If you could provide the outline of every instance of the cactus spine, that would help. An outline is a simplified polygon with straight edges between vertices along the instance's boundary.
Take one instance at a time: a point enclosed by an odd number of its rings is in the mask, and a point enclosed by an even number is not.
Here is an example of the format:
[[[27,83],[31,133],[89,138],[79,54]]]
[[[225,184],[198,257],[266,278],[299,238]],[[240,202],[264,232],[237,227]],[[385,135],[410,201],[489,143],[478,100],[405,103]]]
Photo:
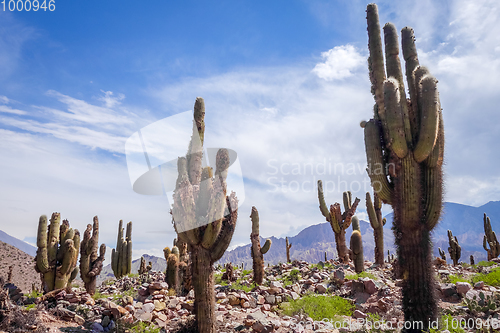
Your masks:
[[[448,230],[449,245],[448,250],[450,257],[453,261],[453,265],[457,265],[459,260],[461,256],[461,247],[459,244],[456,236],[453,236],[451,230]]]
[[[487,252],[487,260],[489,261],[493,259],[498,257],[500,253],[500,244],[497,239],[495,232],[492,230],[490,218],[484,212],[483,222],[484,220],[484,227],[485,235],[483,239],[483,247]],[[488,249],[488,245],[491,247]]]
[[[336,203],[330,206],[330,209],[327,208],[325,201],[323,192],[322,181],[318,179],[318,195],[320,211],[330,224],[334,232],[338,256],[341,261],[345,263],[349,262],[349,255],[345,239],[345,230],[350,226],[352,218],[355,212],[360,199],[356,198],[353,204],[352,201],[352,196],[350,191],[343,193],[344,213],[341,213],[341,208],[339,203]]]
[[[192,279],[195,295],[194,311],[196,315],[198,329],[199,333],[215,333],[215,302],[213,268],[213,263],[220,259],[229,245],[236,226],[238,201],[234,192],[226,197],[226,179],[230,163],[229,154],[226,149],[219,149],[216,156],[216,168],[214,176],[210,167],[202,168],[205,106],[202,98],[197,98],[194,107],[194,116],[193,133],[186,157],[179,157],[178,162],[178,177],[174,194],[172,213],[175,229],[179,238],[188,244],[191,259]]]
[[[398,261],[403,278],[403,309],[406,322],[422,322],[427,330],[428,323],[437,319],[437,306],[431,257],[431,245],[430,232],[437,224],[441,214],[442,202],[442,169],[444,146],[444,130],[437,86],[437,81],[426,68],[419,66],[413,32],[408,26],[402,30],[402,47],[410,96],[407,101],[399,56],[398,36],[394,25],[389,23],[384,26],[384,35],[386,58],[386,70],[385,68],[377,6],[369,3],[367,10],[369,57],[368,62],[373,94],[375,98],[374,119],[360,124],[364,128],[366,152],[368,165],[367,169],[374,191],[384,203],[392,205],[394,212],[394,228]]]
[[[441,258],[442,259],[445,261],[446,261],[446,255],[444,251],[440,248],[438,248],[438,251]]]
[[[35,260],[35,269],[41,276],[44,293],[57,289],[69,287],[76,276],[78,271],[77,264],[80,241],[80,235],[78,230],[70,228],[68,220],[64,220],[61,226],[60,221],[60,213],[53,213],[50,220],[50,224],[47,228],[47,216],[42,215],[39,220],[37,239],[37,254]]]
[[[99,223],[98,218],[96,215],[93,219],[93,225],[88,224],[80,245],[80,274],[86,290],[90,295],[94,295],[96,290],[96,281],[97,277],[101,272],[105,258],[106,245],[101,243],[99,250],[99,254],[98,256],[99,228]]]
[[[123,238],[123,234],[124,230],[122,226],[124,221],[120,220],[119,222],[117,242],[116,249],[112,250],[111,260],[111,264],[114,275],[118,279],[130,273],[132,264],[132,242],[131,238],[132,234],[132,222],[128,222],[126,228],[126,239]]]
[[[290,253],[290,249],[292,246],[291,242],[290,244],[287,236],[286,238],[286,250],[287,262],[290,263],[291,263]]]
[[[251,242],[252,243],[251,250],[251,254],[253,261],[253,282],[259,285],[262,284],[264,275],[264,260],[263,255],[268,252],[271,246],[272,241],[269,239],[267,239],[262,249],[260,245],[259,226],[259,215],[257,209],[253,205],[250,217],[252,222],[252,232],[250,236]]]
[[[384,265],[384,241],[383,228],[386,223],[386,219],[382,218],[382,214],[381,209],[382,204],[376,192],[374,194],[374,199],[372,203],[371,197],[369,191],[366,194],[366,206],[369,219],[371,225],[374,230],[375,250],[375,263],[380,265]]]

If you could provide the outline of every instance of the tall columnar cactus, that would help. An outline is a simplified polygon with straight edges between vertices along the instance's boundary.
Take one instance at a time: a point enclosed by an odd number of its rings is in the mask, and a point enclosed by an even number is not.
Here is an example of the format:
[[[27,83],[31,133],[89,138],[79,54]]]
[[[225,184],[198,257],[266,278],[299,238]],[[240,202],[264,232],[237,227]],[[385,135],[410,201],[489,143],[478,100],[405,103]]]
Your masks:
[[[165,257],[167,262],[166,275],[165,279],[169,286],[169,289],[173,289],[178,293],[180,292],[179,271],[179,249],[174,245],[171,250],[167,247],[163,249]]]
[[[116,249],[112,249],[111,262],[111,266],[114,274],[117,279],[122,277],[131,273],[132,259],[132,222],[128,222],[126,228],[126,239],[123,238],[123,234],[124,230],[122,226],[124,221],[120,220],[119,223],[117,241]]]
[[[483,247],[487,252],[487,257],[488,261],[498,257],[500,253],[500,244],[497,239],[495,232],[492,230],[490,218],[484,212],[483,222],[484,220],[484,227],[485,235],[483,239]],[[491,247],[488,249],[488,245]]]
[[[438,248],[438,251],[441,258],[442,259],[446,261],[446,255],[444,251],[440,248]]]
[[[70,228],[68,220],[64,220],[61,226],[60,221],[60,213],[53,213],[50,220],[50,224],[47,228],[47,215],[42,215],[39,220],[37,239],[37,254],[35,260],[35,270],[41,274],[44,293],[57,289],[69,287],[76,276],[78,272],[77,264],[80,241],[80,235],[78,230]]]
[[[288,237],[286,237],[286,250],[287,262],[290,263],[291,263],[290,252],[290,248],[292,247],[292,243],[289,243]]]
[[[252,232],[250,236],[251,241],[252,245],[251,250],[251,254],[253,261],[253,281],[258,285],[262,284],[264,275],[264,260],[263,255],[268,252],[271,246],[272,242],[270,239],[267,239],[262,249],[260,245],[259,226],[259,215],[257,209],[253,205],[250,217],[252,222]]]
[[[450,255],[450,257],[453,261],[453,265],[457,265],[459,260],[461,256],[461,246],[459,245],[457,237],[452,235],[452,231],[448,229],[447,234],[448,232],[449,244],[448,251]]]
[[[198,329],[200,333],[215,333],[215,302],[213,268],[213,263],[220,259],[229,245],[236,226],[238,201],[234,192],[226,197],[226,179],[230,163],[229,154],[226,149],[219,149],[216,156],[216,168],[214,176],[210,167],[202,168],[205,105],[202,98],[197,98],[194,107],[194,120],[193,133],[186,157],[179,157],[178,162],[178,177],[174,194],[172,213],[175,228],[179,239],[187,243],[190,252],[192,279],[195,295],[194,311],[196,315]]]
[[[470,258],[470,265],[475,265],[474,257],[471,253]]]
[[[366,206],[369,219],[371,225],[374,230],[375,250],[375,263],[380,265],[384,265],[384,241],[383,228],[386,223],[386,219],[382,218],[382,214],[381,210],[382,204],[376,192],[374,194],[374,199],[372,203],[371,197],[369,191],[366,194]]]
[[[358,273],[362,272],[364,269],[364,262],[363,249],[361,233],[360,231],[355,229],[352,233],[351,235],[350,242],[350,246],[352,259],[355,267],[355,272]]]
[[[386,68],[384,68],[384,60],[377,6],[369,3],[367,10],[369,57],[368,62],[373,94],[375,98],[374,119],[360,124],[364,128],[366,152],[368,165],[367,169],[374,191],[384,203],[392,205],[394,212],[394,229],[398,260],[403,278],[403,309],[406,322],[422,322],[427,330],[428,323],[437,319],[437,305],[431,261],[431,244],[430,233],[438,223],[442,207],[442,169],[444,146],[444,130],[436,80],[425,67],[419,66],[413,32],[412,28],[406,27],[402,30],[402,47],[406,68],[406,75],[410,97],[407,101],[399,56],[399,49],[397,32],[395,26],[389,23],[384,26]]]
[[[101,272],[105,258],[106,245],[101,243],[99,250],[99,256],[98,254],[99,230],[99,223],[98,218],[96,215],[93,219],[93,225],[88,224],[80,245],[80,274],[86,290],[90,295],[94,295],[96,290],[96,280]]]
[[[356,198],[353,204],[352,201],[352,196],[350,191],[343,193],[344,213],[341,213],[341,208],[339,203],[336,203],[330,206],[330,209],[327,208],[324,198],[323,189],[321,180],[318,180],[318,195],[320,211],[330,224],[334,232],[338,256],[342,262],[347,263],[349,259],[349,255],[347,247],[346,248],[345,233],[346,229],[350,226],[352,218],[355,212],[360,199]]]
[[[185,242],[181,239],[174,238],[173,245],[174,246],[178,248],[179,252],[179,261],[182,262],[186,262],[186,264],[189,260],[189,257],[187,249],[187,243]]]

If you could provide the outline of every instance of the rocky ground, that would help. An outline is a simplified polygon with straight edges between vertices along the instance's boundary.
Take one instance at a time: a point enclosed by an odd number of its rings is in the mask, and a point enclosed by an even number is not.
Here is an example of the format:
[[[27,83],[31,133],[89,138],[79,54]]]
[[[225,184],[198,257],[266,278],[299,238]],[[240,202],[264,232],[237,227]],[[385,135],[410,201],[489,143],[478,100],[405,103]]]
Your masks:
[[[0,241],[0,276],[7,278],[9,270],[9,267],[12,267],[12,275],[11,280],[20,288],[25,292],[30,292],[34,283],[36,287],[40,288],[40,276],[34,269],[34,257],[31,256],[11,245]]]
[[[216,320],[218,332],[337,332],[350,331],[344,327],[350,327],[355,331],[371,331],[366,327],[359,326],[361,320],[384,323],[385,328],[398,327],[398,323],[403,321],[401,302],[401,279],[395,279],[392,264],[386,264],[383,268],[366,261],[364,277],[352,279],[355,274],[352,266],[332,261],[315,265],[296,261],[292,264],[282,264],[266,268],[266,277],[263,286],[251,287],[251,272],[235,269],[235,277],[239,282],[228,285],[220,280],[222,272],[216,271]],[[74,289],[70,292],[60,291],[49,297],[30,299],[20,295],[11,284],[9,290],[20,306],[13,306],[7,311],[2,312],[10,322],[4,321],[1,328],[8,332],[16,332],[16,326],[25,326],[23,331],[54,332],[195,332],[193,310],[194,295],[193,290],[184,296],[177,296],[168,288],[162,272],[153,272],[141,277],[126,277],[119,280],[111,279],[102,284],[94,298],[87,294],[83,288]],[[498,289],[480,282],[474,285],[464,282],[449,283],[451,276],[461,276],[465,279],[481,271],[488,272],[498,264],[488,267],[457,266],[445,265],[437,258],[435,262],[437,279],[439,283],[439,305],[441,314],[450,314],[454,320],[492,320],[497,318],[500,305],[500,294]],[[349,316],[342,315],[328,321],[314,320],[305,313],[285,315],[284,309],[289,309],[295,300],[300,299],[307,295],[336,295],[344,298],[354,305],[353,314]],[[19,323],[19,318],[25,318],[24,323]],[[142,329],[136,325],[142,321]]]

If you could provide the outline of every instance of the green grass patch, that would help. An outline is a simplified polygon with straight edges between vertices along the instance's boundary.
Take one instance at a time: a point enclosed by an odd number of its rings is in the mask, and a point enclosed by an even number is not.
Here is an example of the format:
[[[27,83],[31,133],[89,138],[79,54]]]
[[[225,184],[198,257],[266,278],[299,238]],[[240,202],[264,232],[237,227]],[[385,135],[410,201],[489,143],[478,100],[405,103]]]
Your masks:
[[[476,266],[489,267],[495,265],[496,263],[492,261],[481,261],[479,262],[474,266]]]
[[[132,326],[129,326],[128,331],[128,332],[133,333],[158,333],[162,332],[160,327],[156,327],[153,323],[150,323],[142,322],[141,321],[136,324]]]
[[[127,275],[127,277],[132,278],[138,278],[139,276],[139,274],[137,273],[131,273]]]
[[[254,285],[246,286],[248,285],[241,284],[241,282],[242,281],[238,280],[237,281],[231,284],[230,287],[231,288],[237,290],[241,290],[245,292],[250,292],[254,287]]]
[[[242,272],[242,276],[246,276],[251,274],[252,272],[252,270],[243,270]]]
[[[43,296],[43,293],[40,292],[36,290],[34,290],[29,293],[24,295],[27,296],[29,298],[35,298]]]
[[[314,320],[319,321],[326,318],[331,319],[335,319],[339,316],[345,315],[346,316],[351,316],[356,306],[350,301],[339,296],[307,295],[303,297],[287,303],[281,303],[286,305],[282,306],[283,312],[285,315],[292,316],[302,313],[306,314]]]
[[[486,285],[494,286],[495,287],[500,286],[500,267],[496,268],[494,268],[491,272],[486,274],[482,273],[477,274],[472,277],[472,282],[475,283],[483,280]]]
[[[433,333],[444,332],[442,331],[447,330],[451,333],[467,333],[465,332],[467,331],[460,327],[459,321],[450,314],[446,314],[441,316],[441,318],[439,318],[439,324],[438,322],[439,327],[438,329],[434,329],[430,328],[428,333]]]
[[[367,278],[365,277],[375,280],[377,280],[377,277],[371,273],[364,271],[363,272],[356,274],[349,274],[345,276],[345,279],[348,280],[356,280],[359,278]]]
[[[466,282],[471,283],[471,279],[468,279],[461,275],[449,275],[448,280],[449,278],[449,283],[456,284],[458,282]]]
[[[96,291],[94,295],[91,297],[95,300],[106,298],[108,297],[108,296],[97,291]]]
[[[30,304],[23,306],[24,309],[29,311],[30,310],[34,309],[36,308],[36,304]]]

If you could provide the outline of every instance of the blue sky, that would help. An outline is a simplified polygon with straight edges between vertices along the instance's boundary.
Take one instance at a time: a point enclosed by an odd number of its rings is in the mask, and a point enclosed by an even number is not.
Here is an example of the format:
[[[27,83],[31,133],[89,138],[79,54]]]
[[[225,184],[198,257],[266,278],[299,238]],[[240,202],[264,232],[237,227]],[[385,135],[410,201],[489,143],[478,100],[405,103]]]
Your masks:
[[[192,109],[196,96],[204,97],[207,110],[206,146],[231,148],[238,152],[245,188],[233,245],[248,243],[251,205],[255,205],[261,214],[261,236],[293,235],[306,226],[325,221],[318,210],[315,183],[318,178],[332,185],[326,196],[329,203],[341,200],[343,181],[359,198],[364,198],[366,180],[363,134],[358,122],[371,118],[373,104],[367,70],[366,2],[356,1],[237,1],[199,2],[149,1],[145,3],[114,1],[59,1],[54,12],[0,12],[0,192],[1,230],[21,239],[34,240],[39,215],[58,211],[82,232],[96,214],[101,220],[101,241],[114,248],[118,220],[133,221],[134,257],[146,253],[161,255],[162,247],[171,245],[174,234],[165,197],[140,195],[132,191],[124,152],[125,142],[131,134],[156,121]],[[408,24],[415,29],[420,61],[438,78],[446,132],[446,200],[478,206],[492,200],[500,200],[500,187],[498,143],[500,139],[500,117],[497,111],[500,99],[500,5],[495,1],[429,1],[415,3],[410,1],[383,1],[378,3],[381,23],[391,21],[400,29]],[[331,167],[333,172],[322,173],[322,166]],[[363,216],[365,208],[362,204],[358,212]]]

